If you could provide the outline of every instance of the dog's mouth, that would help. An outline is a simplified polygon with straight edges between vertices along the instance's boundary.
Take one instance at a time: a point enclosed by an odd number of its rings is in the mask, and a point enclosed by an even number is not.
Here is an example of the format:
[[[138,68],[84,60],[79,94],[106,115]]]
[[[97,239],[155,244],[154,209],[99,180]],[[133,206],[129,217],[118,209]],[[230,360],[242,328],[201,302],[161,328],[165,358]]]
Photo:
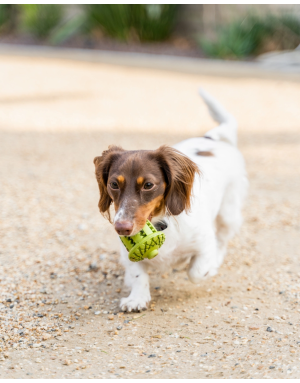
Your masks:
[[[153,223],[154,227],[159,231],[163,231],[163,230],[167,229],[168,225],[166,221],[162,219],[157,222]],[[149,219],[150,223],[153,217],[153,214],[150,214],[148,217],[148,221]]]
[[[167,229],[168,225],[166,221],[165,220],[161,220],[153,224],[156,229],[156,230],[161,231],[165,231],[163,230]]]

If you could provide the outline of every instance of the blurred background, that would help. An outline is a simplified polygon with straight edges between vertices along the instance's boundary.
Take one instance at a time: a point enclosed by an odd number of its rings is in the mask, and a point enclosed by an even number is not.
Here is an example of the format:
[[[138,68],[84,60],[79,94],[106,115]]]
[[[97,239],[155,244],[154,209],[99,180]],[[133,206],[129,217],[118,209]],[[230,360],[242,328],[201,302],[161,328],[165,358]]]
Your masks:
[[[300,43],[300,5],[166,5],[162,4],[110,5],[10,5],[1,4],[0,9],[0,42],[11,43],[32,44],[76,47],[81,48],[142,52],[238,60],[250,60],[263,53],[273,51],[295,49]]]

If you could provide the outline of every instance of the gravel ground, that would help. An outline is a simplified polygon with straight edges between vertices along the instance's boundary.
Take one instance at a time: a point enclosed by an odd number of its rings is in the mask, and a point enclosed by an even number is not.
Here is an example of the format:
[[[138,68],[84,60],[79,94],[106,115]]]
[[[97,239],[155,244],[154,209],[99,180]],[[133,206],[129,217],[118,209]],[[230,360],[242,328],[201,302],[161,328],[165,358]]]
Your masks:
[[[299,263],[300,161],[300,83],[277,80],[215,78],[51,60],[2,57],[0,61],[0,300],[0,369],[2,378],[82,378],[86,377],[127,378],[206,378],[300,378],[300,267]],[[217,276],[196,286],[188,282],[185,270],[173,270],[163,275],[152,275],[151,292],[153,300],[148,312],[121,314],[118,308],[119,298],[129,293],[123,288],[123,270],[118,264],[118,243],[113,229],[100,215],[97,208],[98,190],[94,175],[93,158],[110,144],[118,144],[128,148],[154,148],[163,143],[172,144],[186,137],[202,134],[213,125],[196,92],[199,83],[218,98],[236,115],[240,123],[239,144],[246,160],[250,181],[250,190],[244,214],[245,222],[240,234],[230,243],[228,255]]]

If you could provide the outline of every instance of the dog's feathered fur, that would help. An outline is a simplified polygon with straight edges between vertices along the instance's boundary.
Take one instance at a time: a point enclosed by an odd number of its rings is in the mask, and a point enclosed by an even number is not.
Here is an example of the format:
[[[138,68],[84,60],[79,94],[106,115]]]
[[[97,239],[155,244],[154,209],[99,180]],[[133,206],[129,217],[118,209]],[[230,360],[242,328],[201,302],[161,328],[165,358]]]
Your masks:
[[[121,243],[121,261],[125,268],[125,282],[131,289],[130,296],[121,299],[120,308],[128,311],[145,309],[150,299],[148,267],[150,267],[162,272],[181,263],[189,263],[188,276],[193,283],[199,283],[202,279],[215,275],[223,260],[229,239],[238,231],[242,222],[241,210],[246,193],[248,184],[243,157],[237,148],[237,123],[233,116],[226,111],[222,105],[206,92],[201,89],[200,94],[207,105],[212,116],[220,125],[206,133],[204,137],[189,139],[179,143],[172,148],[164,146],[154,151],[139,151],[129,152],[114,146],[100,156],[95,158],[96,174],[101,196],[99,206],[101,212],[106,213],[112,201],[115,205],[116,213],[114,224],[118,232],[123,233],[123,225],[132,236],[141,229],[148,217],[154,224],[162,219],[168,226],[165,231],[166,239],[156,258],[135,263],[129,261],[126,248]],[[136,182],[141,179],[141,186]],[[148,179],[150,182],[142,186]],[[117,185],[118,189],[110,188]],[[120,231],[116,227],[119,223]],[[154,185],[148,190],[149,185]]]

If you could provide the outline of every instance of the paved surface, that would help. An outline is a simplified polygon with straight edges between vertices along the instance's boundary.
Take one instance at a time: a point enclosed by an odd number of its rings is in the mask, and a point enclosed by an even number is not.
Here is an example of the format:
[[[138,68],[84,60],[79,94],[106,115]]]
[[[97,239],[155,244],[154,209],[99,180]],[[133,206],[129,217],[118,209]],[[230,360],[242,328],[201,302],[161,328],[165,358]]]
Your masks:
[[[300,378],[300,268],[299,264],[300,112],[300,84],[279,80],[231,79],[112,67],[98,64],[76,63],[34,58],[1,57],[0,64],[0,307],[0,369],[2,378],[80,377],[219,378],[240,377]],[[152,306],[148,311],[134,314],[120,314],[118,308],[118,300],[127,293],[123,287],[123,270],[118,264],[117,243],[113,228],[97,213],[98,191],[94,177],[93,158],[110,144],[119,144],[126,148],[154,148],[163,143],[172,144],[183,138],[201,134],[214,125],[195,91],[200,84],[217,97],[237,118],[240,124],[239,145],[245,157],[251,185],[245,211],[245,222],[240,234],[230,244],[229,253],[217,276],[196,287],[188,281],[184,270],[174,270],[164,275],[151,275]]]
[[[269,68],[269,70],[280,70],[289,71],[295,73],[300,73],[300,45],[295,50],[274,52],[271,52],[260,55],[256,60],[262,64],[265,68]]]
[[[260,55],[255,61],[246,61],[220,60],[204,58],[170,55],[172,54],[163,47],[164,54],[156,54],[136,52],[126,52],[107,50],[103,50],[103,47],[98,49],[86,49],[40,46],[11,44],[0,42],[0,57],[7,56],[28,57],[26,58],[40,57],[54,59],[94,63],[100,63],[110,65],[115,65],[132,68],[142,68],[150,70],[163,70],[168,72],[187,73],[195,75],[240,78],[263,78],[276,79],[280,78],[292,81],[300,81],[299,60],[298,50],[278,52],[273,52]]]

